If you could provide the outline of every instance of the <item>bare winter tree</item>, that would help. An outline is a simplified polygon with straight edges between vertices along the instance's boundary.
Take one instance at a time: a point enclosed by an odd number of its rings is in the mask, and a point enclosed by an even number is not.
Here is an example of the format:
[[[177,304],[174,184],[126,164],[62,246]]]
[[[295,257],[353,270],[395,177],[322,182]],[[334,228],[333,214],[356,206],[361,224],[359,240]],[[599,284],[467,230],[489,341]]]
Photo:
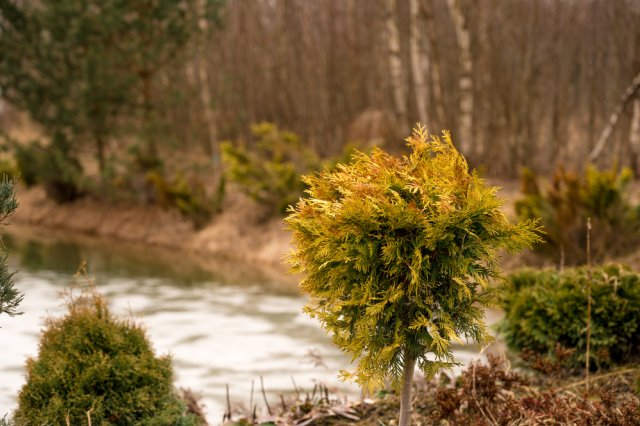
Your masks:
[[[488,176],[516,176],[523,165],[545,174],[561,164],[571,167],[583,166],[593,151],[600,164],[630,165],[640,147],[634,138],[638,114],[633,98],[623,105],[603,144],[602,136],[626,89],[640,71],[640,10],[627,0],[562,1],[536,0],[314,0],[227,0],[219,28],[205,28],[200,44],[193,50],[192,61],[163,72],[153,96],[164,99],[162,113],[167,128],[163,135],[182,147],[197,147],[208,154],[215,153],[215,140],[247,138],[249,123],[266,120],[293,131],[322,155],[335,155],[353,138],[386,139],[386,143],[402,147],[401,135],[415,122],[422,121],[430,130],[451,129],[472,165],[485,165]]]
[[[474,103],[473,82],[473,63],[471,54],[470,33],[467,24],[467,20],[461,8],[460,0],[447,0],[447,4],[453,21],[459,53],[459,74],[458,81],[459,95],[458,126],[457,133],[461,151],[467,155],[471,155],[471,149],[474,145],[473,136],[473,107]]]

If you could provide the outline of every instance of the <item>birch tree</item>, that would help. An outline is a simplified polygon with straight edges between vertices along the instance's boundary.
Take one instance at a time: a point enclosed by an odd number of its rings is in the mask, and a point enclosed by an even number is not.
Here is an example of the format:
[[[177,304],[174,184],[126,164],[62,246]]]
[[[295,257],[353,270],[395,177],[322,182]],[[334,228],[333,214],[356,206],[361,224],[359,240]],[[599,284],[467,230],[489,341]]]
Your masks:
[[[640,99],[635,99],[632,105],[632,114],[629,138],[629,144],[632,157],[631,162],[634,173],[637,175],[640,173],[640,168],[638,163],[640,160],[639,155],[640,157]]]
[[[458,135],[460,142],[460,147],[462,152],[467,155],[471,154],[470,150],[474,147],[473,132],[473,110],[474,106],[473,83],[472,75],[473,71],[473,65],[471,53],[470,38],[470,34],[467,23],[460,4],[460,0],[447,0],[448,7],[451,14],[454,26],[458,47],[460,71],[458,80],[459,96]]]
[[[419,0],[410,0],[410,25],[411,29],[410,40],[410,51],[414,93],[417,112],[417,118],[419,122],[426,123],[428,118],[427,113],[427,105],[429,96],[428,91],[428,86],[426,81],[426,77],[429,71],[429,62],[427,54],[424,50],[425,45],[424,40],[424,26],[422,20],[423,16],[420,11]]]
[[[408,122],[406,82],[406,71],[403,66],[400,48],[400,34],[397,13],[397,0],[387,0],[387,11],[386,22],[390,79],[394,99],[395,109],[398,115],[398,120],[402,126],[406,126]]]
[[[609,118],[604,129],[603,129],[595,146],[589,155],[589,160],[593,161],[597,159],[611,136],[625,107],[636,95],[640,88],[640,74],[639,72],[624,92]]]

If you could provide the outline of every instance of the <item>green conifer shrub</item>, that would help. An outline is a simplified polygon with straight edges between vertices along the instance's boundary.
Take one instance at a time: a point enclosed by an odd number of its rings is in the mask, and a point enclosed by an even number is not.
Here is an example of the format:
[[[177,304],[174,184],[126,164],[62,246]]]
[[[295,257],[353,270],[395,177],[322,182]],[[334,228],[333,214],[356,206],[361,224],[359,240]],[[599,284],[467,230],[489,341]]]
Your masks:
[[[21,178],[28,187],[37,184],[42,184],[48,196],[61,203],[74,201],[83,194],[83,172],[81,164],[72,151],[70,144],[63,135],[58,133],[48,145],[44,146],[39,142],[35,141],[28,145],[14,144],[16,159]]]
[[[15,161],[11,158],[0,158],[0,176],[6,176],[12,180],[17,180],[20,174]],[[4,147],[0,146],[0,152],[5,151]]]
[[[4,247],[2,244],[2,236],[0,233],[0,247],[3,252],[0,256],[0,314],[5,314],[12,316],[19,314],[17,308],[23,298],[22,294],[15,288],[13,277],[14,273],[10,271],[7,262],[7,257],[4,251]],[[2,176],[0,183],[0,225],[5,225],[5,221],[9,216],[13,214],[18,205],[15,195],[15,182],[7,178],[7,176]]]
[[[185,414],[185,405],[179,398],[173,386],[173,371],[169,356],[156,357],[142,326],[131,321],[117,318],[110,313],[106,300],[94,290],[84,290],[79,297],[70,297],[67,304],[68,312],[63,318],[48,318],[41,336],[38,355],[27,360],[26,371],[26,383],[19,392],[17,409],[14,419],[18,425],[66,425],[67,416],[71,425],[87,425],[89,411],[92,425],[196,425],[195,419]]]
[[[160,171],[147,172],[146,179],[153,186],[156,203],[164,208],[175,208],[184,216],[190,219],[197,229],[204,227],[209,221],[213,214],[220,211],[224,192],[224,179],[220,180],[215,194],[212,197],[207,194],[204,183],[197,179],[187,179],[183,173],[176,173],[172,179],[166,179]]]
[[[253,199],[264,205],[271,206],[273,214],[281,214],[300,197],[306,187],[300,179],[300,175],[318,170],[321,166],[320,160],[315,153],[304,146],[300,141],[298,136],[293,133],[280,129],[272,123],[263,123],[251,125],[251,132],[255,140],[255,145],[252,149],[242,145],[226,142],[221,145],[223,163],[225,165],[228,181],[237,183],[243,192]]]
[[[370,155],[357,152],[351,163],[302,178],[308,186],[308,198],[300,199],[285,221],[292,234],[294,249],[289,258],[293,272],[304,274],[300,287],[311,298],[304,310],[311,316],[317,318],[337,346],[358,362],[354,372],[342,372],[344,378],[349,378],[369,389],[381,388],[389,376],[397,389],[402,389],[400,425],[409,425],[411,384],[415,363],[429,378],[441,369],[455,364],[450,343],[467,338],[482,342],[490,338],[483,320],[483,308],[495,302],[496,287],[491,282],[501,278],[495,252],[499,247],[515,253],[538,240],[536,223],[529,220],[511,225],[501,210],[502,201],[495,196],[497,188],[488,188],[475,172],[470,173],[465,159],[455,148],[448,133],[443,131],[443,138],[430,136],[420,126],[407,141],[412,153],[399,159],[375,148]]]
[[[522,188],[523,198],[516,202],[516,212],[520,218],[540,218],[545,231],[545,244],[537,245],[536,250],[558,262],[562,258],[567,265],[580,265],[586,263],[586,229],[587,217],[592,219],[591,249],[592,259],[597,262],[622,254],[631,247],[635,247],[640,239],[640,205],[633,206],[626,191],[633,174],[629,169],[600,171],[590,165],[583,175],[568,172],[561,168],[557,170],[548,188],[542,192],[537,178],[530,170],[525,170],[522,175]]]
[[[16,144],[13,150],[16,159],[16,163],[20,180],[29,188],[34,186],[39,183],[39,166],[41,162],[42,151],[36,142],[32,142],[31,144],[23,145]]]
[[[574,349],[568,364],[577,368],[584,365],[586,353],[586,327],[587,309],[586,288],[588,273],[587,268],[571,268],[560,272],[553,270],[524,270],[513,273],[508,278],[509,283],[503,296],[502,304],[506,319],[500,324],[500,329],[510,347],[519,350],[527,349],[539,354],[552,355],[558,343],[566,349]],[[613,264],[594,268],[591,283],[592,302],[591,321],[591,347],[590,351],[592,364],[599,368],[637,360],[640,355],[640,275],[623,266]]]

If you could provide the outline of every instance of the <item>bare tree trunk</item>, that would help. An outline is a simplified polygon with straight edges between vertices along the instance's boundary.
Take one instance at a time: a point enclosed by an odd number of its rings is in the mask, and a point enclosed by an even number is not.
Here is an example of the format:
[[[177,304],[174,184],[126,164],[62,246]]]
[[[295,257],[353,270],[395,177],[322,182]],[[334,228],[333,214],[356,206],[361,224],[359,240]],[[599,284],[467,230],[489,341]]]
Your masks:
[[[400,47],[400,37],[398,25],[397,0],[387,0],[387,15],[386,20],[390,75],[391,79],[391,84],[398,121],[404,130],[408,127],[406,83],[406,76],[403,68]]]
[[[472,76],[473,66],[470,45],[470,36],[467,22],[460,5],[459,0],[446,0],[453,20],[459,52],[459,57],[460,71],[458,84],[459,86],[459,116],[458,123],[459,147],[464,154],[470,154],[470,149],[474,146],[473,141],[473,85]]]
[[[205,17],[206,11],[206,5],[204,0],[197,2],[197,13],[199,17],[198,25],[203,36],[196,49],[194,60],[198,78],[198,85],[207,135],[208,143],[207,145],[210,150],[210,155],[217,157],[218,153],[217,144],[217,130],[212,109],[211,91],[208,72],[207,61],[202,59],[206,57],[205,45],[207,46],[206,40],[208,35],[208,22]]]
[[[640,73],[638,73],[630,85],[625,91],[609,119],[595,146],[589,156],[589,160],[593,161],[597,159],[612,133],[626,104],[631,100],[640,87]]]
[[[100,130],[96,130],[94,134],[94,138],[96,143],[97,156],[101,182],[104,178],[104,174],[106,166],[105,153],[104,133]]]
[[[631,166],[633,171],[636,176],[640,173],[639,161],[640,149],[640,98],[636,98],[633,103],[632,115],[629,139],[629,145],[631,153]]]
[[[144,136],[146,144],[144,155],[154,162],[158,159],[158,152],[157,145],[153,131],[154,124],[152,121],[153,104],[152,103],[152,80],[151,73],[145,70],[142,74],[143,114]]]
[[[423,27],[420,21],[420,16],[419,0],[411,0],[410,7],[411,24],[410,45],[411,64],[412,70],[418,120],[423,124],[427,124],[427,111],[428,89],[425,78],[429,68],[428,58],[423,50],[424,43],[421,30]]]
[[[492,105],[490,96],[483,95],[486,91],[492,87],[492,78],[489,68],[491,42],[489,36],[489,26],[494,24],[488,18],[488,9],[483,8],[481,4],[475,4],[473,17],[471,19],[477,22],[477,31],[476,35],[478,42],[478,52],[476,56],[480,59],[474,64],[475,79],[474,90],[476,94],[474,99],[478,99],[474,106],[474,117],[475,127],[473,130],[474,140],[475,162],[478,164],[487,164],[488,160],[487,151],[487,144],[491,137],[493,116]],[[494,159],[489,160],[493,163]]]
[[[402,391],[400,403],[400,411],[399,426],[408,426],[411,424],[412,402],[412,386],[416,360],[409,352],[409,350],[405,349],[403,374],[402,385]]]
[[[565,137],[566,131],[566,119],[561,119],[566,116],[566,112],[563,107],[566,103],[562,97],[561,88],[563,83],[560,68],[561,61],[553,61],[553,70],[551,84],[553,93],[550,114],[550,120],[549,143],[551,146],[550,153],[550,157],[546,159],[547,165],[551,167],[550,171],[557,168],[563,156],[562,148],[567,141]],[[561,30],[563,27],[563,15],[560,11],[554,15],[553,24],[553,34],[552,41],[554,45],[559,46],[561,38]]]
[[[434,25],[432,5],[432,0],[420,1],[421,10],[425,23],[425,27],[429,41],[430,49],[430,74],[432,86],[433,101],[435,105],[436,120],[439,127],[445,128],[448,127],[445,122],[446,120],[444,106],[444,102],[442,84],[440,60],[439,51],[437,45],[437,38]]]

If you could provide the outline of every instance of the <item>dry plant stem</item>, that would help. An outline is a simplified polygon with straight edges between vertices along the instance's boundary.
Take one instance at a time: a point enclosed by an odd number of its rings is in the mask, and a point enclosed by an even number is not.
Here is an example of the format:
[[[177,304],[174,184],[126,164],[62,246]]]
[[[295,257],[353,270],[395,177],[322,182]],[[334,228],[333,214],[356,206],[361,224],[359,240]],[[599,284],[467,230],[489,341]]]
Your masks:
[[[224,421],[228,419],[229,420],[231,420],[231,408],[229,392],[229,388],[228,384],[225,384],[226,391],[226,395],[227,411],[224,415],[223,420]]]
[[[582,385],[586,386],[588,382],[595,382],[610,378],[612,377],[624,375],[628,373],[637,373],[640,371],[636,368],[623,369],[625,370],[616,371],[600,375],[596,375],[593,379],[592,377],[589,381],[585,380],[587,379],[573,383],[560,387],[553,389],[554,392],[571,388],[578,387]]]
[[[251,417],[251,412],[253,409],[253,405],[254,387],[254,380],[252,380],[251,383],[251,389],[249,403],[249,412],[247,416],[247,417]]]
[[[265,391],[264,386],[263,376],[260,376],[260,379],[261,389],[264,401],[268,411],[268,413],[271,417],[272,414],[272,411],[268,402]]]
[[[291,377],[290,375],[292,383],[294,387],[294,389],[296,393],[296,399],[299,399],[300,397],[299,388],[298,388],[296,383],[292,375]]]
[[[400,404],[400,411],[399,426],[409,426],[411,422],[412,402],[412,383],[416,360],[414,356],[410,354],[408,349],[405,349],[404,364],[403,372],[402,389]]]
[[[587,263],[588,267],[587,280],[587,325],[586,334],[587,332],[586,341],[586,360],[585,364],[586,374],[586,395],[589,395],[590,388],[589,384],[590,372],[590,348],[591,326],[591,287],[592,275],[591,252],[591,220],[590,216],[587,220],[587,242],[586,246],[587,252]]]

